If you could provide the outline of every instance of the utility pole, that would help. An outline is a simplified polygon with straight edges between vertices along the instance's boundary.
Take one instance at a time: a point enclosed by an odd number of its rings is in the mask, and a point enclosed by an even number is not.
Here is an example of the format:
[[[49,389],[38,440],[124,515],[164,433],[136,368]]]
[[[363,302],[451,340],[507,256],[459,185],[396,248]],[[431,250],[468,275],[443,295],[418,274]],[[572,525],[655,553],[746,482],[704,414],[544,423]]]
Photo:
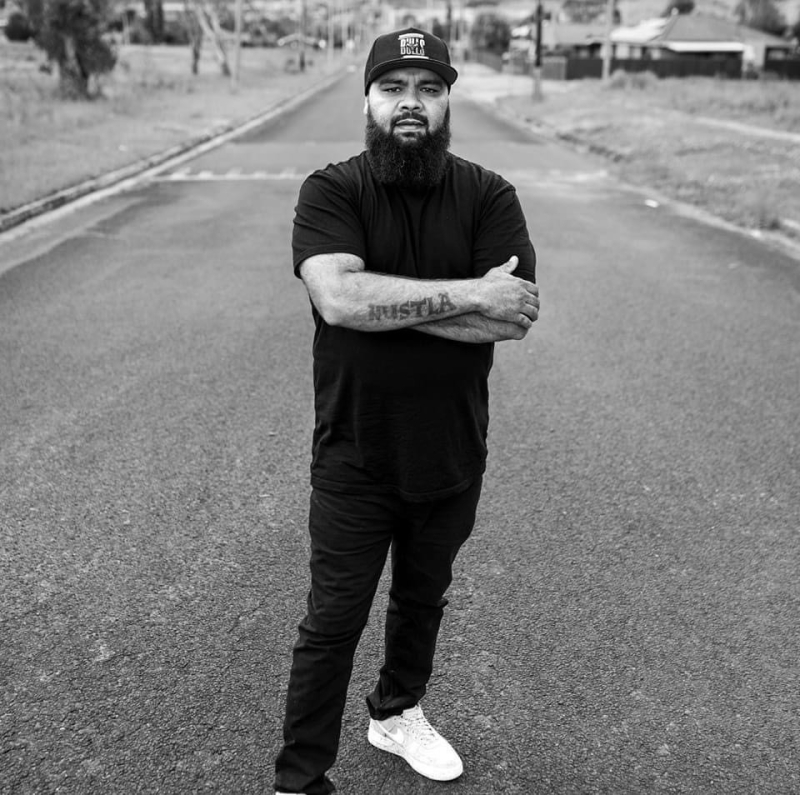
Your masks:
[[[612,43],[611,36],[614,25],[615,0],[607,0],[606,9],[606,27],[603,54],[602,79],[605,83],[609,79],[611,70],[612,48]]]
[[[241,63],[241,57],[243,25],[243,0],[236,0],[235,7],[235,52],[233,76],[233,85],[238,87],[240,77]]]
[[[542,93],[541,78],[542,54],[542,35],[543,13],[542,0],[538,0],[535,14],[536,36],[534,70],[534,87],[533,96],[535,100],[541,101],[543,97]]]
[[[334,14],[335,10],[334,5],[334,0],[328,0],[327,13],[327,39],[326,52],[328,65],[332,64],[334,52]]]
[[[306,0],[300,0],[299,27],[299,33],[300,37],[298,42],[299,50],[299,72],[305,72],[306,64]]]
[[[446,34],[445,39],[448,47],[452,47],[453,41],[453,9],[451,0],[447,0],[446,11],[446,21],[445,32]]]

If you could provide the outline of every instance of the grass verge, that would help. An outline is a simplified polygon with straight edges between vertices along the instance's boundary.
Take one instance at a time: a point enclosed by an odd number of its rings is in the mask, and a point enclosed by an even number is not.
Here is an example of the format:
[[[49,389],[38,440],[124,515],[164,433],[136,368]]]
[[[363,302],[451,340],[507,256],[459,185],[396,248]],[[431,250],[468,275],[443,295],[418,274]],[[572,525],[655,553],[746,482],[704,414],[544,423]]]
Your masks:
[[[582,142],[612,157],[611,168],[623,179],[699,207],[745,228],[775,230],[800,240],[800,141],[745,131],[743,124],[780,134],[800,133],[800,82],[744,81],[697,78],[660,80],[648,73],[641,75],[614,75],[607,85],[592,80],[545,85],[545,101],[534,101],[529,90],[496,99],[506,110],[532,123],[544,124],[569,140]],[[0,42],[0,212],[7,211],[66,187],[138,161],[207,132],[245,119],[307,88],[342,63],[320,54],[303,74],[292,70],[293,53],[280,49],[244,49],[237,84],[222,75],[210,51],[204,52],[198,76],[191,76],[188,47],[122,47],[117,69],[102,82],[102,98],[91,102],[74,102],[58,99],[56,77],[41,71],[43,56],[34,46]]]
[[[612,157],[612,170],[629,183],[652,187],[656,192],[700,207],[732,223],[751,229],[776,230],[797,239],[800,219],[800,83],[769,81],[734,81],[711,78],[670,79],[660,80],[650,74],[638,75],[616,75],[605,85],[597,81],[577,81],[564,91],[546,93],[543,101],[537,102],[530,96],[508,96],[498,100],[506,109],[532,123],[544,124],[569,140],[582,142]],[[796,139],[780,135],[796,133]]]
[[[320,54],[302,74],[295,70],[292,52],[282,49],[244,48],[238,82],[223,76],[211,52],[203,52],[199,75],[191,76],[189,48],[131,46],[121,47],[117,69],[101,83],[102,95],[93,101],[75,102],[58,97],[56,76],[42,71],[43,56],[33,45],[0,43],[0,212],[7,211],[64,188],[136,162],[208,132],[248,118],[304,90],[341,65],[340,55],[334,60]]]

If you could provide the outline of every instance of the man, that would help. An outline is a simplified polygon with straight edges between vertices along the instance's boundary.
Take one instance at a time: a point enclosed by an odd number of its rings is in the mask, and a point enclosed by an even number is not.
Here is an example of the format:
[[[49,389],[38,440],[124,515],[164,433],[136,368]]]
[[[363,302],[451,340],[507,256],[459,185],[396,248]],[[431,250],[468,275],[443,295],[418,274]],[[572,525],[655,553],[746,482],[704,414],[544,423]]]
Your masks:
[[[515,190],[500,177],[449,153],[449,91],[457,76],[444,41],[412,27],[376,38],[365,68],[366,152],[312,174],[301,187],[293,233],[294,268],[310,295],[315,326],[313,349],[316,417],[311,468],[311,583],[307,614],[299,628],[288,689],[283,748],[276,762],[276,792],[322,795],[336,789],[326,775],[335,760],[353,659],[390,547],[392,578],[386,622],[385,656],[376,687],[368,697],[370,744],[404,758],[417,772],[434,780],[451,780],[463,773],[461,758],[427,721],[419,705],[431,674],[435,646],[456,553],[472,531],[485,466],[488,419],[488,379],[495,341],[523,339],[539,313],[538,287],[534,283],[535,257]]]

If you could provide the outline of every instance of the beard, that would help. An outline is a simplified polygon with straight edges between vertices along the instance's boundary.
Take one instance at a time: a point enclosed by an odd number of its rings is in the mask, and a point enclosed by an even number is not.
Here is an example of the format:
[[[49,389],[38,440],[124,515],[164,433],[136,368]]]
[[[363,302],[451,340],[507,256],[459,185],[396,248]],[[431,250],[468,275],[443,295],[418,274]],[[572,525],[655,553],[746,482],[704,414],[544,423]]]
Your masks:
[[[440,127],[433,132],[427,131],[423,136],[409,140],[402,140],[396,137],[392,131],[387,132],[377,125],[370,109],[367,115],[366,138],[367,157],[376,179],[382,184],[423,191],[435,186],[442,180],[448,165],[447,153],[450,143],[450,110],[448,106]],[[412,112],[403,115],[425,121]]]

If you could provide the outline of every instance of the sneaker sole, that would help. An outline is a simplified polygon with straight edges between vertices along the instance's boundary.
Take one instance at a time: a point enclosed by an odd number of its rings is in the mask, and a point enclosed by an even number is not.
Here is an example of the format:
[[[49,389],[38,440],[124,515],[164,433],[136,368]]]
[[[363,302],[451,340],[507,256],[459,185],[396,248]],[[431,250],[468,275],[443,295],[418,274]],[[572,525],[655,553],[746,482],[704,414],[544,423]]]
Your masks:
[[[463,765],[446,772],[438,768],[430,767],[421,762],[406,755],[405,749],[393,740],[385,736],[370,725],[368,732],[368,740],[375,747],[403,758],[416,772],[425,777],[437,781],[447,781],[456,779],[463,774]]]

